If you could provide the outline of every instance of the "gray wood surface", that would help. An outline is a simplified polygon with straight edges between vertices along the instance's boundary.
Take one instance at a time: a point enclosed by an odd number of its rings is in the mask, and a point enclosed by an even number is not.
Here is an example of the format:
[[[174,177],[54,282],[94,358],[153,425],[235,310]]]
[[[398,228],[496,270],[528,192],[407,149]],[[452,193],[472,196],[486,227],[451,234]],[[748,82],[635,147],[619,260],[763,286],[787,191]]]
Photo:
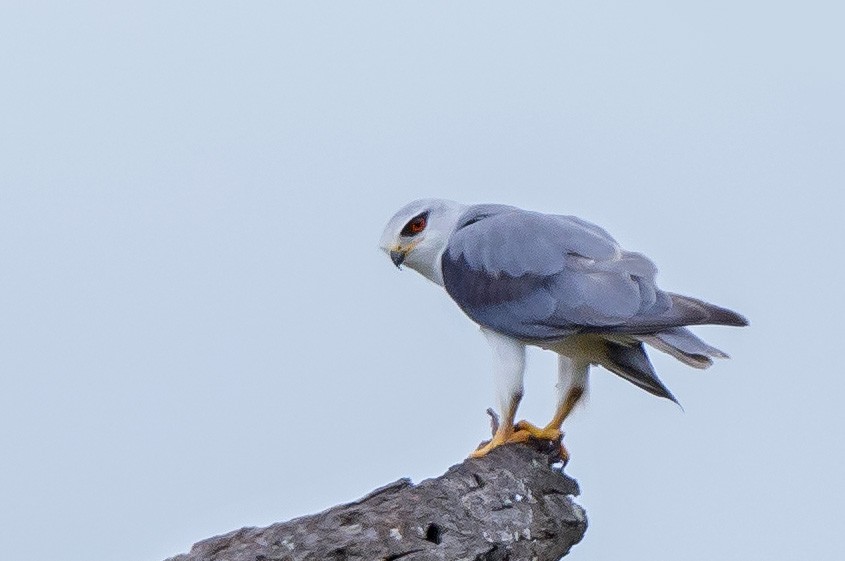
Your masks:
[[[337,506],[320,513],[261,528],[245,528],[196,543],[189,553],[173,557],[166,561],[301,561],[305,560],[386,561],[458,560],[491,561],[517,560],[557,561],[582,539],[587,527],[585,511],[571,499],[578,494],[577,482],[562,473],[554,446],[546,442],[501,446],[482,459],[470,459],[451,467],[444,475],[413,485],[407,478],[389,484],[352,503]]]

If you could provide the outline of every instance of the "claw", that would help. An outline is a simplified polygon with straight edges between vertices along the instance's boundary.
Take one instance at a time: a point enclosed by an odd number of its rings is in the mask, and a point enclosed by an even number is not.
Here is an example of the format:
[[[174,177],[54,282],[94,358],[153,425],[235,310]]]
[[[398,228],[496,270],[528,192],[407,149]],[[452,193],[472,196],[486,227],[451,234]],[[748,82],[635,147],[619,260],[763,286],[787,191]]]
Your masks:
[[[559,428],[551,427],[540,428],[527,421],[523,420],[516,423],[516,429],[520,431],[526,431],[534,438],[542,440],[558,441],[562,438],[563,434]]]
[[[559,450],[558,452],[562,463],[564,467],[569,463],[570,458],[570,454],[561,441],[559,445]]]
[[[527,431],[519,430],[511,431],[509,435],[504,435],[500,432],[497,431],[492,440],[477,449],[470,454],[469,458],[480,458],[487,455],[491,451],[496,448],[505,444],[516,443],[523,443],[528,441],[531,436]]]
[[[559,448],[558,452],[564,466],[569,463],[570,454],[562,442],[563,433],[560,429],[553,426],[547,426],[543,428],[538,427],[527,421],[523,420],[516,423],[515,427],[518,432],[524,432],[528,434],[534,439],[551,441],[553,443],[558,443]]]

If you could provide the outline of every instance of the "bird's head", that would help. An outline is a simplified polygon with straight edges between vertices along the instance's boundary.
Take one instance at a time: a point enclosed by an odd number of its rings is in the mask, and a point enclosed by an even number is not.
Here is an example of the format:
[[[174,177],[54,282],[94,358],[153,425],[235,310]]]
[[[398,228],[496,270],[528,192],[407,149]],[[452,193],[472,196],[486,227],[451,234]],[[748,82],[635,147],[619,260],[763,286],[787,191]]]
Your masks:
[[[381,237],[380,248],[388,254],[394,264],[398,267],[405,265],[417,271],[430,280],[438,284],[443,285],[440,259],[460,216],[467,207],[454,201],[438,199],[421,199],[410,203],[398,211],[387,224]]]

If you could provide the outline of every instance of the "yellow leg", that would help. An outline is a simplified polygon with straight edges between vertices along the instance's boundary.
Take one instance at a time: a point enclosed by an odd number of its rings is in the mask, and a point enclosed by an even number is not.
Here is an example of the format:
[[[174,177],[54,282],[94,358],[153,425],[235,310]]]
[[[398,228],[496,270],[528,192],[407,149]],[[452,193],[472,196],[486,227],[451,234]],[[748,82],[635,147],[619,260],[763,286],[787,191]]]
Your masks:
[[[557,410],[553,418],[545,427],[541,428],[534,425],[527,421],[519,421],[516,425],[517,432],[524,432],[537,439],[555,441],[561,441],[560,448],[560,455],[565,464],[569,459],[569,454],[562,442],[562,425],[584,393],[584,388],[579,386],[570,388]]]
[[[560,439],[562,437],[562,433],[560,429],[551,425],[551,424],[541,428],[525,420],[521,420],[516,425],[517,430],[526,432],[533,438],[543,440],[548,440],[552,441]]]
[[[509,429],[504,428],[509,425],[503,425],[496,433],[491,441],[477,449],[470,454],[470,458],[480,458],[486,455],[494,449],[502,445],[510,443],[516,443],[527,442],[531,436],[525,431],[514,429],[512,424]]]
[[[521,398],[520,393],[512,398],[511,403],[505,412],[505,417],[499,425],[491,441],[480,447],[470,454],[470,458],[480,458],[486,455],[494,449],[504,444],[526,442],[531,437],[528,432],[521,430],[515,430],[514,425],[514,419],[517,407]]]
[[[563,402],[556,412],[555,415],[546,428],[555,427],[559,430],[565,420],[573,410],[575,406],[584,394],[584,388],[580,386],[575,386],[570,388]]]

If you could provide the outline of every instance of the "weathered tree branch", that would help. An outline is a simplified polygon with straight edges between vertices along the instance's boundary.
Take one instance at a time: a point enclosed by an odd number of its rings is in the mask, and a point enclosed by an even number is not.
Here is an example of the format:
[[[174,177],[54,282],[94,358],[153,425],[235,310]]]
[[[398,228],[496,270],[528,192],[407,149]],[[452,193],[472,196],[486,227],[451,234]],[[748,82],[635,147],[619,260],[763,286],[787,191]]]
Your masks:
[[[176,556],[167,561],[303,561],[307,560],[382,561],[464,560],[471,561],[557,561],[582,539],[587,525],[584,510],[570,498],[578,493],[577,482],[562,473],[556,447],[545,441],[527,444],[502,446],[481,459],[469,459],[452,467],[443,475],[414,485],[406,478],[376,490],[356,502],[337,506],[318,514],[306,516],[264,528],[246,528],[196,543],[189,553]]]

